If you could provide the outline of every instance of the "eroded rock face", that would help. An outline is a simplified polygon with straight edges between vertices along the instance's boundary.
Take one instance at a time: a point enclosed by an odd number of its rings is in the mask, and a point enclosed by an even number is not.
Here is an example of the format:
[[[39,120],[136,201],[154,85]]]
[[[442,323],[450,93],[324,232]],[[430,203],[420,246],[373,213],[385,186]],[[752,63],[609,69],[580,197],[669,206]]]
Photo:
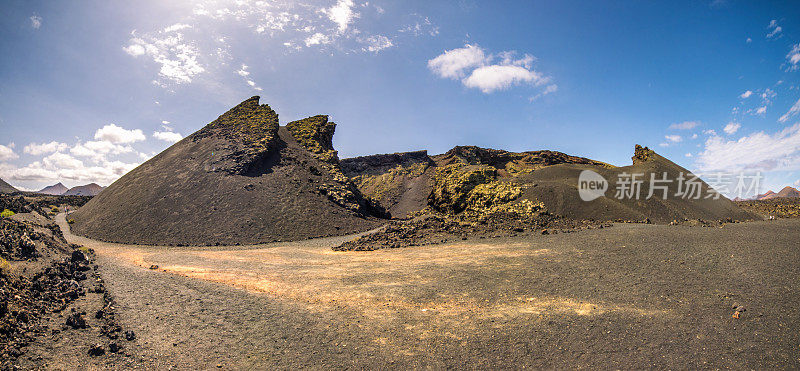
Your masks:
[[[655,152],[647,147],[643,147],[637,144],[635,146],[634,156],[632,156],[632,160],[634,165],[649,161],[656,155]]]
[[[434,161],[440,166],[461,163],[473,165],[485,165],[493,167],[501,172],[500,176],[530,172],[548,166],[560,164],[581,164],[596,165],[606,167],[612,167],[611,165],[581,157],[568,155],[560,152],[546,150],[540,151],[516,152],[471,146],[458,146],[441,155],[434,156]]]
[[[249,171],[255,164],[271,154],[278,147],[278,130],[279,126],[278,115],[267,104],[259,105],[259,97],[254,96],[231,109],[190,137],[194,142],[213,136],[228,139],[228,144],[213,161],[213,170],[233,174],[243,174]]]
[[[337,151],[333,150],[332,140],[335,130],[336,124],[328,121],[328,115],[317,115],[300,120],[291,122],[285,125],[294,138],[304,147],[323,161],[333,163],[338,162]]]

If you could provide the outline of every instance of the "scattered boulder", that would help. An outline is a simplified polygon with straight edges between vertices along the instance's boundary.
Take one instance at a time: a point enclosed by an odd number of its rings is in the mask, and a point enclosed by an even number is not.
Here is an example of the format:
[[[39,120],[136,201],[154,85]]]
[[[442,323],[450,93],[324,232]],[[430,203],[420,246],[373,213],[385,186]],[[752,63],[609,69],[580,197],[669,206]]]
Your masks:
[[[126,340],[128,341],[132,341],[136,339],[136,336],[134,331],[130,330],[126,330],[123,335]]]
[[[99,343],[92,345],[87,353],[91,356],[101,356],[105,354],[105,348],[102,343]]]
[[[69,316],[68,314],[66,321],[66,325],[74,329],[82,329],[87,327],[87,323],[83,317],[82,313],[73,310]]]

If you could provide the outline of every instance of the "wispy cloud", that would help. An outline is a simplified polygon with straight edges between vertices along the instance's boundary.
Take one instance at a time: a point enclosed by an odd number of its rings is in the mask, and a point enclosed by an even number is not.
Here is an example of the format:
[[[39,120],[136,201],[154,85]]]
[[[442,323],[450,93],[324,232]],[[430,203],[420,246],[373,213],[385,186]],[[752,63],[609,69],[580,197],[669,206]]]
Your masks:
[[[724,127],[723,131],[728,134],[731,135],[737,132],[741,126],[741,124],[734,122],[730,122]]]
[[[133,37],[129,40],[129,44],[122,49],[132,57],[146,56],[159,66],[159,77],[175,84],[190,83],[195,76],[206,71],[199,61],[200,53],[194,44],[185,40],[184,35],[181,30],[188,28],[181,24],[175,24],[153,34],[137,37],[135,32],[131,32]]]
[[[41,27],[43,19],[42,17],[37,15],[32,15],[34,16],[29,17],[29,19],[31,23],[31,27],[34,29],[38,29]]]
[[[781,37],[782,27],[777,24],[777,20],[773,19],[774,20],[771,20],[767,28],[770,32],[765,37],[769,39]]]
[[[787,65],[787,71],[796,71],[800,65],[800,43],[793,45],[791,51],[786,55]]]
[[[674,123],[669,126],[669,129],[674,130],[689,130],[698,127],[701,123],[697,121],[685,121],[678,123]]]
[[[800,112],[800,99],[798,99],[790,109],[783,115],[779,118],[780,122],[784,123],[794,116],[799,112]]]

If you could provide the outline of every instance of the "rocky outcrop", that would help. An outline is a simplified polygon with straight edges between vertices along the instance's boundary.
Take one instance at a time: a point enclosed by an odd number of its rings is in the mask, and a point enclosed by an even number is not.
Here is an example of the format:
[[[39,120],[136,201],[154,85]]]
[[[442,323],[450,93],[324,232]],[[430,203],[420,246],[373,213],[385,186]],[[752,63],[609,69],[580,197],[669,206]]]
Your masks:
[[[337,152],[333,148],[332,141],[336,126],[336,124],[328,121],[328,115],[317,115],[303,119],[291,122],[286,125],[287,129],[298,142],[310,152],[316,155],[320,160],[331,163],[338,162]]]
[[[634,154],[631,159],[634,165],[635,165],[649,161],[656,156],[655,152],[647,147],[643,147],[636,143],[634,150]]]
[[[225,145],[217,149],[216,153],[212,153],[211,170],[225,172],[231,174],[245,175],[252,170],[278,147],[278,130],[279,126],[278,115],[267,104],[259,105],[259,96],[254,96],[231,109],[203,128],[186,139],[197,142],[205,138],[214,137],[225,139]]]
[[[404,218],[415,212],[427,207],[427,198],[432,188],[431,174],[434,164],[425,151],[412,152],[374,155],[340,160],[341,168],[346,176],[350,177],[361,193],[383,206],[396,218]]]
[[[106,241],[147,244],[188,245],[244,244],[303,239],[360,232],[376,227],[385,214],[378,205],[362,194],[349,178],[342,174],[332,142],[334,126],[325,116],[316,116],[290,124],[291,128],[278,125],[278,116],[268,105],[260,105],[256,96],[241,103],[195,133],[182,140],[117,180],[74,214],[73,232]]]
[[[530,172],[548,166],[560,164],[580,164],[595,165],[605,167],[614,167],[605,163],[584,158],[565,154],[560,152],[546,150],[540,151],[516,152],[471,146],[457,146],[445,153],[432,157],[438,166],[460,163],[475,165],[485,165],[490,166],[498,170],[501,176]]]

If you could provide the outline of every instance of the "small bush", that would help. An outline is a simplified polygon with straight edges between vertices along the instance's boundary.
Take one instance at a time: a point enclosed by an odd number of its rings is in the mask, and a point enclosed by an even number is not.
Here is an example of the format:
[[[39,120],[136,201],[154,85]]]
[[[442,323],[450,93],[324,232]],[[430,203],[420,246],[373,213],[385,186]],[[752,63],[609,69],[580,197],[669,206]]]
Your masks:
[[[80,246],[79,248],[78,246],[78,251],[79,250],[87,254],[89,254],[90,253],[89,248],[88,248],[84,246]]]
[[[51,212],[54,213],[59,213],[60,211],[60,209],[58,207],[54,206],[51,207]]]
[[[73,219],[68,219],[68,224],[74,224],[75,220]]]
[[[14,215],[16,214],[12,211],[7,209],[5,209],[1,212],[0,213],[0,217],[9,217]]]
[[[8,272],[10,265],[8,261],[1,257],[0,258],[0,271]]]

